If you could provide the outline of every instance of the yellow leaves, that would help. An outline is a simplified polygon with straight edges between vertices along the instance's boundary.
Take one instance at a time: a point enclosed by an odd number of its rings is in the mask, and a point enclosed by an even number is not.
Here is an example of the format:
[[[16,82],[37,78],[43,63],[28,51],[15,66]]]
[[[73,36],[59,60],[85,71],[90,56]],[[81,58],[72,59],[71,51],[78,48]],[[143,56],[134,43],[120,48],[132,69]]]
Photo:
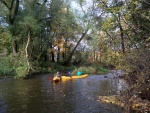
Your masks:
[[[103,25],[104,30],[105,29],[109,29],[111,26],[112,25],[108,22],[105,22]]]
[[[49,48],[48,51],[49,52],[53,52],[54,54],[55,50],[52,48],[53,49]]]
[[[117,98],[114,94],[113,96],[99,96],[99,97],[101,100],[103,102],[115,104],[123,107],[124,105],[124,103],[119,100],[118,97]]]
[[[58,12],[65,14],[67,13],[67,8],[63,8]]]
[[[131,3],[134,3],[132,4],[138,5],[138,1],[135,1]]]
[[[105,3],[106,3],[106,0],[100,0]]]
[[[138,109],[140,105],[137,103],[135,104],[134,104],[130,107],[133,109]]]
[[[99,96],[99,98],[102,102],[115,104],[119,106],[126,107],[127,104],[129,104],[130,107],[134,110],[136,110],[141,111],[142,109],[143,113],[148,113],[150,106],[149,107],[150,103],[150,102],[146,100],[142,100],[142,99],[137,97],[131,101],[128,101],[130,102],[126,104],[125,105],[123,100],[126,99],[122,96],[116,95],[112,96]]]
[[[54,41],[53,44],[53,48],[48,49],[49,54],[51,52],[53,52],[55,55],[59,50],[60,54],[61,54],[61,53],[69,51],[69,49],[63,46],[67,45],[65,43],[67,42],[64,41],[62,36],[60,35],[58,35]],[[70,43],[69,41],[68,43]]]
[[[97,5],[99,6],[97,7],[103,7],[105,5],[101,3]]]
[[[65,42],[66,41],[62,40],[62,36],[59,36],[55,39],[58,39],[54,41],[54,46],[57,46],[58,48],[62,48]]]
[[[4,45],[3,46],[7,45],[11,43],[10,40],[10,36],[8,32],[1,32],[0,35],[0,45]]]
[[[63,44],[57,44],[57,47],[62,48],[63,46]]]
[[[107,18],[104,23],[102,27],[105,29],[109,29],[115,25],[116,24],[114,18]]]
[[[61,48],[60,50],[60,54],[65,53],[63,52],[68,52],[70,50],[67,48]]]
[[[100,31],[100,36],[105,36],[107,34],[103,31]]]
[[[147,42],[150,41],[150,37],[146,39]]]

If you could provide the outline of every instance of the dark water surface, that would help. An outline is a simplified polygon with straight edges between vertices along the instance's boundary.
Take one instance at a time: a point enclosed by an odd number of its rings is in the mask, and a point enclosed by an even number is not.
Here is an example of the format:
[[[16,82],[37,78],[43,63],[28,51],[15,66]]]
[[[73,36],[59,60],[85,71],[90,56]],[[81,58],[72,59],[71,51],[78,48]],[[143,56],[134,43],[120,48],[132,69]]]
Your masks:
[[[99,99],[98,96],[103,96],[113,95],[118,93],[119,92],[117,91],[122,89],[122,85],[125,81],[118,79],[112,79],[112,74],[103,75],[89,75],[87,78],[71,80],[66,81],[62,81],[58,83],[53,83],[52,78],[50,78],[49,74],[45,74],[41,75],[37,75],[36,77],[29,80],[23,80],[5,79],[7,80],[1,79],[0,82],[0,113],[124,113],[122,108],[118,106],[111,104],[102,103]]]

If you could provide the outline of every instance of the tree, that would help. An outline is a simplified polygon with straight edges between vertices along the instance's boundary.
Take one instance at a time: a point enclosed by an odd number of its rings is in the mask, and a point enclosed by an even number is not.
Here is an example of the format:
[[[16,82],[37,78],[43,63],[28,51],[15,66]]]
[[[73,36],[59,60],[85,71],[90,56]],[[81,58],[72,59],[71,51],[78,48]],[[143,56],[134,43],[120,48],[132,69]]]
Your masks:
[[[6,13],[7,22],[10,26],[10,31],[12,35],[13,39],[12,40],[12,44],[13,54],[16,55],[17,51],[17,45],[18,47],[15,37],[16,35],[14,29],[14,24],[16,20],[17,14],[18,16],[19,4],[19,0],[11,0],[11,2],[7,0],[3,1],[5,0],[2,0],[0,1],[3,5],[4,6],[7,8]]]

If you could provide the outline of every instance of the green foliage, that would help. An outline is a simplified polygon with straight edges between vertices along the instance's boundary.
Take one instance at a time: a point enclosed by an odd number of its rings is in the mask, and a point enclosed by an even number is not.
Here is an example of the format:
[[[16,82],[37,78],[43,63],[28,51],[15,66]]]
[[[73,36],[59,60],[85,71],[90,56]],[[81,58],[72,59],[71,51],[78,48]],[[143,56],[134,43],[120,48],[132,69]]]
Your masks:
[[[24,56],[22,55],[24,54],[17,54],[16,56],[12,56],[10,55],[9,57],[11,61],[10,63],[12,64],[15,72],[15,78],[21,78],[25,77],[28,73],[29,67],[27,64],[27,62]]]
[[[75,68],[73,65],[69,66],[64,66],[58,63],[49,63],[49,66],[48,67],[54,72],[60,71],[63,72],[70,70],[74,70]]]
[[[20,26],[22,26],[22,29],[25,29],[21,32],[26,32],[27,34],[29,30],[33,35],[34,35],[38,33],[39,33],[40,29],[41,29],[38,23],[38,22],[34,17],[30,16],[26,16],[25,18],[24,16],[23,22],[20,22]]]
[[[94,65],[95,70],[96,69],[96,73],[100,73],[101,74],[105,73],[109,73],[109,70],[100,66],[96,66],[96,67]]]
[[[108,73],[109,71],[109,70],[101,67],[100,70],[101,73]]]
[[[27,65],[23,65],[23,66],[16,67],[15,70],[16,74],[15,78],[21,78],[25,77],[28,73],[28,66]]]
[[[1,26],[0,27],[0,51],[2,51],[4,47],[5,48],[10,49],[11,43],[11,37],[12,39],[10,32],[6,29]]]
[[[47,67],[36,67],[38,66],[34,67],[34,71],[30,71],[30,75],[35,74],[42,73],[44,73],[51,72],[49,73],[53,72],[57,72],[53,69],[52,69],[49,67],[45,68]]]
[[[110,71],[107,69],[103,68],[99,66],[92,66],[90,67],[81,67],[77,68],[77,67],[72,71],[72,75],[76,75],[78,71],[83,72],[81,73],[94,74],[100,74],[107,73]]]
[[[5,57],[7,58],[0,58],[0,76],[14,76],[15,74],[15,72],[13,66],[10,62],[11,62],[9,58],[10,57]]]
[[[0,58],[0,76],[15,76],[15,78],[19,78],[23,77],[22,78],[26,76],[28,74],[28,70],[29,68],[26,61],[23,56],[22,56],[18,54],[16,55],[18,56],[13,57],[15,56],[10,55],[4,58]]]
[[[92,67],[81,67],[77,68],[74,68],[76,69],[71,72],[73,76],[74,75],[77,75],[77,72],[80,71],[80,72],[89,74],[96,73],[96,70]]]

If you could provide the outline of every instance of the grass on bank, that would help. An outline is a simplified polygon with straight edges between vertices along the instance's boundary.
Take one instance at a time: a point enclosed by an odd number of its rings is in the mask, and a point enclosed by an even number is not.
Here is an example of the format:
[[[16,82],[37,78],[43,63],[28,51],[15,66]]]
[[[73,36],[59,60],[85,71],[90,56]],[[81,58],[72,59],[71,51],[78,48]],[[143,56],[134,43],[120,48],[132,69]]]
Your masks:
[[[91,74],[99,74],[108,73],[109,71],[109,70],[102,67],[94,64],[94,63],[89,66],[77,66],[73,65],[69,66],[64,66],[58,63],[46,62],[30,62],[31,66],[31,67],[28,66],[26,61],[22,57],[18,56],[16,56],[15,58],[11,56],[11,55],[4,58],[0,58],[0,76],[7,76],[17,78],[23,78],[27,76],[27,75],[31,75],[31,76],[36,74],[43,73],[56,73],[58,71],[64,73],[68,72],[66,71],[70,71],[73,72],[71,73],[76,75],[77,71],[80,71],[84,73]],[[30,70],[28,73],[28,69],[30,68]]]
[[[83,73],[90,74],[102,74],[107,73],[110,71],[107,69],[103,68],[99,66],[100,67],[87,66],[89,67],[78,67],[80,68],[76,67],[72,72],[73,73],[71,74],[76,75],[77,72],[79,71]]]

